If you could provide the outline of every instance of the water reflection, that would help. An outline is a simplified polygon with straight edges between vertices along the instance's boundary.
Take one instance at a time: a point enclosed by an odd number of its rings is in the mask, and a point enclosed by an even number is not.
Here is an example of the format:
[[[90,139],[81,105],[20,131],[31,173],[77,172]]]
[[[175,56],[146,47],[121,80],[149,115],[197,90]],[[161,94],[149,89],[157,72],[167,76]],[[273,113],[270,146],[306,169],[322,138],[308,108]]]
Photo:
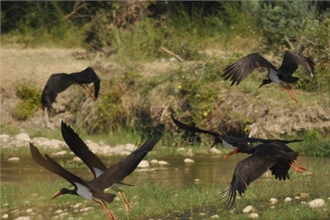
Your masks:
[[[185,184],[192,183],[195,179],[199,179],[203,182],[208,183],[215,183],[224,182],[229,183],[235,167],[239,161],[247,157],[247,155],[236,155],[226,159],[221,156],[195,156],[192,158],[196,163],[184,163],[184,157],[165,157],[160,159],[166,161],[170,164],[166,166],[158,166],[151,165],[151,169],[144,170],[142,169],[138,169],[125,179],[125,182],[135,184],[146,181],[152,181],[156,183]],[[58,176],[37,165],[32,159],[31,157],[23,157],[16,163],[6,161],[8,158],[1,158],[1,183],[17,182],[28,179],[41,180],[49,180],[58,179]],[[306,157],[300,156],[297,162],[305,167],[312,167],[315,162],[329,164],[328,158],[324,158]],[[88,168],[84,165],[78,166],[82,168],[68,168],[64,165],[70,172],[87,179],[92,179],[92,175]],[[56,161],[68,161],[69,158],[56,158]],[[101,158],[104,162],[109,158]],[[117,159],[114,161],[118,161],[121,159]]]

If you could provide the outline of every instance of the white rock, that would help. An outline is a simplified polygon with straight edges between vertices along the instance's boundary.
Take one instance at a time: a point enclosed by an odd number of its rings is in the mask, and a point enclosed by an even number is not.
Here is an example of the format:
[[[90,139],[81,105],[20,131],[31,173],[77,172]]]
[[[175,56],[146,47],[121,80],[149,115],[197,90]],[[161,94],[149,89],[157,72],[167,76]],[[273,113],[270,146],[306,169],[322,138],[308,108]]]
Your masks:
[[[25,211],[28,213],[30,213],[34,211],[30,208]]]
[[[284,200],[284,202],[288,202],[292,201],[292,198],[288,197],[287,196]]]
[[[9,215],[7,214],[3,214],[5,215],[2,215],[1,219],[8,219]]]
[[[222,154],[220,153],[222,152],[218,149],[214,147],[213,146],[210,150],[209,148],[209,154],[216,155]]]
[[[10,136],[6,134],[1,134],[0,137],[0,142],[5,143],[7,143],[9,140]]]
[[[246,206],[242,211],[244,213],[248,213],[252,211],[253,209],[254,208],[250,205]]]
[[[56,210],[54,213],[57,214],[62,214],[63,212],[63,210],[61,209]]]
[[[163,166],[164,165],[168,165],[169,163],[165,161],[161,161],[163,160],[159,161],[158,160],[158,164]]]
[[[79,163],[83,161],[78,157],[75,157],[71,160],[74,162],[78,162]]]
[[[149,162],[146,160],[142,160],[138,165],[137,167],[140,168],[148,168],[149,166]]]
[[[158,164],[158,160],[154,159],[149,162],[152,164]]]
[[[259,218],[259,215],[256,213],[252,213],[247,217],[252,218]]]
[[[15,219],[13,220],[30,220],[32,219],[28,216],[21,216]]]
[[[328,197],[328,200],[330,200],[330,197]]]
[[[177,152],[181,152],[185,151],[185,148],[181,147],[177,149]]]
[[[19,133],[21,134],[17,134],[14,138],[16,140],[27,142],[31,141],[31,140],[28,134],[26,133]]]
[[[195,161],[189,158],[187,158],[183,160],[185,161],[183,162],[188,163],[195,163]]]
[[[272,203],[276,203],[278,200],[275,198],[271,198],[270,201]]]
[[[54,139],[50,139],[52,140],[49,140],[49,146],[54,149],[57,149],[63,146],[65,146],[64,142]]]
[[[79,211],[84,212],[89,211],[95,209],[92,207],[87,207],[82,209]]]
[[[80,203],[78,203],[73,206],[74,209],[78,209],[82,204]]]
[[[18,162],[20,159],[17,157],[12,157],[10,158],[6,161],[13,162]]]
[[[64,150],[62,151],[60,151],[56,153],[55,153],[51,155],[58,156],[63,156],[68,152]]]
[[[317,199],[310,201],[308,204],[311,208],[315,208],[324,206],[325,204],[325,203],[323,199]]]
[[[127,156],[131,154],[131,152],[129,151],[121,151],[119,154],[123,156]]]
[[[219,218],[219,215],[214,215],[210,217],[212,219]]]
[[[131,144],[126,144],[124,147],[125,150],[128,151],[132,152],[133,151],[137,148],[135,145]]]

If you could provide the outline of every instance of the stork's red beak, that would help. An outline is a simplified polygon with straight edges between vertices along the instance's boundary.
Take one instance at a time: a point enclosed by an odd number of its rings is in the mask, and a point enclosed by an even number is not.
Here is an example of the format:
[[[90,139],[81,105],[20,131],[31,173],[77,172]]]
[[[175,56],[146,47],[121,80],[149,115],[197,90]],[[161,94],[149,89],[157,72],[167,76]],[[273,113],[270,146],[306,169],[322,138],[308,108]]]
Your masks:
[[[51,200],[55,199],[57,197],[62,195],[62,191],[59,191],[58,193],[51,198]]]
[[[231,156],[232,155],[236,154],[238,150],[238,148],[235,148],[233,151],[225,155],[224,158],[227,158]]]

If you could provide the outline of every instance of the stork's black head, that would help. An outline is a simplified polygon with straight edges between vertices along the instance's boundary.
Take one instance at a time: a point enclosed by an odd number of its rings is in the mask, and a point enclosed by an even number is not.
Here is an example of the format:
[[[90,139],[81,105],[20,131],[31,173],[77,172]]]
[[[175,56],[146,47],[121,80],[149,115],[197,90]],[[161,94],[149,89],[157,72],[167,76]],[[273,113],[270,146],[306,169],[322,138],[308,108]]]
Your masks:
[[[66,188],[62,188],[56,195],[51,198],[51,200],[52,200],[59,196],[66,194],[78,195],[76,191],[77,190],[71,190]]]
[[[268,84],[272,82],[270,79],[265,79],[261,82],[263,83],[259,86],[259,88],[263,86],[264,85]]]

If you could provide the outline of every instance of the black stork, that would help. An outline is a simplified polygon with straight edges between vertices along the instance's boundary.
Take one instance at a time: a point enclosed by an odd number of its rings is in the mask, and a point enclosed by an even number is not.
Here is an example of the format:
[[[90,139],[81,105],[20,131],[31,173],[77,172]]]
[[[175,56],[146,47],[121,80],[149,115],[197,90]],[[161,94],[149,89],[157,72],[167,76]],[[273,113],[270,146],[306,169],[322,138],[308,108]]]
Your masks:
[[[111,166],[96,178],[91,181],[87,181],[69,172],[46,154],[44,158],[37,148],[30,142],[30,149],[32,157],[36,163],[50,171],[62,177],[71,183],[75,187],[72,190],[63,188],[54,196],[53,195],[52,200],[61,195],[68,194],[77,195],[87,199],[91,199],[101,205],[102,209],[105,211],[109,218],[114,220],[115,218],[110,209],[106,206],[105,202],[111,203],[116,195],[113,194],[105,193],[104,190],[119,183],[127,176],[132,173],[140,162],[153,148],[158,142],[164,134],[165,130],[164,131],[165,126],[162,124],[155,127],[155,130],[142,146],[139,147],[124,159]]]
[[[234,205],[237,193],[242,196],[246,189],[249,184],[257,179],[264,173],[269,169],[271,170],[273,175],[280,180],[282,179],[284,180],[289,178],[288,170],[292,167],[296,171],[300,173],[307,169],[298,164],[293,160],[297,160],[298,152],[294,151],[290,148],[284,143],[280,141],[277,141],[269,143],[264,143],[259,145],[254,148],[249,152],[250,156],[240,161],[237,165],[234,172],[230,185],[223,191],[219,193],[224,195],[219,199],[225,199],[225,204],[227,208],[231,208]]]
[[[293,100],[298,101],[295,97],[291,88],[290,84],[297,82],[299,78],[291,76],[297,69],[299,64],[303,66],[303,68],[309,72],[313,79],[314,63],[311,59],[304,56],[298,53],[290,51],[285,51],[282,63],[279,69],[275,68],[271,63],[258,53],[253,53],[241,58],[234,63],[226,67],[222,76],[226,80],[230,79],[232,81],[231,86],[235,84],[237,85],[246,77],[253,72],[256,68],[263,67],[268,69],[268,78],[263,80],[263,81],[259,88],[263,86],[272,82],[282,85],[285,90],[286,90]]]
[[[299,142],[303,140],[292,140],[268,139],[242,137],[224,136],[216,132],[202,129],[198,128],[199,127],[190,126],[181,122],[174,118],[173,114],[171,114],[171,117],[173,121],[179,128],[187,130],[191,132],[195,132],[208,134],[214,137],[214,141],[212,145],[211,144],[211,148],[217,144],[219,143],[223,145],[224,147],[229,148],[235,148],[233,151],[225,155],[224,158],[227,158],[232,155],[238,153],[249,153],[255,147],[250,143],[254,143],[258,142],[263,143],[268,143],[276,141],[280,141],[284,143]]]
[[[61,130],[63,138],[66,143],[74,154],[80,158],[84,162],[94,175],[94,178],[96,178],[102,174],[102,173],[108,169],[104,163],[100,159],[100,158],[95,155],[81,139],[78,135],[72,128],[62,121],[61,126]],[[124,205],[126,212],[131,208],[131,206],[128,200],[123,191],[118,188],[118,187],[123,185],[132,186],[132,185],[124,183],[120,180],[109,187],[117,192],[120,198]],[[136,159],[133,156],[132,158],[126,158],[127,161]]]
[[[43,90],[41,98],[42,107],[45,112],[46,120],[48,128],[49,126],[49,121],[47,113],[47,109],[49,111],[51,110],[52,104],[55,100],[58,94],[64,91],[73,84],[77,84],[83,87],[91,98],[94,100],[97,100],[100,88],[100,80],[98,76],[95,72],[91,67],[88,67],[80,72],[75,72],[70,74],[64,73],[56,73],[51,75],[48,80]],[[86,85],[91,83],[95,84],[94,85],[94,95],[92,94],[90,88]]]

